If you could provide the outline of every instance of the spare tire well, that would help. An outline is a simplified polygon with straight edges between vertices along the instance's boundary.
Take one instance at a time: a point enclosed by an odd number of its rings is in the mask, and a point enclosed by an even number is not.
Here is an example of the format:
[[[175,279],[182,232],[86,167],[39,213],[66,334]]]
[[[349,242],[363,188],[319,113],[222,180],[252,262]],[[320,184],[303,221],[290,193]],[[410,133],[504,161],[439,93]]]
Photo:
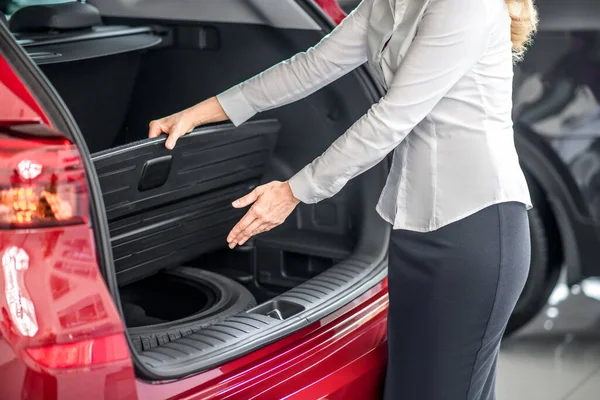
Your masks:
[[[246,311],[256,305],[256,301],[250,292],[241,285],[232,280],[217,274],[195,268],[181,267],[162,272],[160,278],[165,283],[162,293],[156,291],[157,287],[151,283],[155,291],[154,296],[161,298],[168,298],[169,303],[162,312],[168,313],[168,309],[178,308],[178,302],[174,301],[168,287],[170,277],[182,283],[187,281],[192,293],[188,299],[179,299],[185,302],[195,303],[206,300],[206,304],[199,304],[196,310],[187,312],[190,315],[181,315],[176,312],[175,316],[166,320],[164,313],[160,319],[153,315],[132,315],[134,311],[145,312],[144,305],[148,304],[147,297],[142,296],[136,299],[135,293],[123,293],[128,287],[122,288],[122,299],[126,322],[130,322],[130,318],[137,318],[140,322],[145,323],[143,317],[148,317],[145,325],[128,328],[130,337],[137,351],[147,350],[180,338],[221,321],[226,318]],[[128,305],[138,306],[136,311]],[[139,281],[130,286],[139,286]],[[134,303],[126,303],[131,299]]]

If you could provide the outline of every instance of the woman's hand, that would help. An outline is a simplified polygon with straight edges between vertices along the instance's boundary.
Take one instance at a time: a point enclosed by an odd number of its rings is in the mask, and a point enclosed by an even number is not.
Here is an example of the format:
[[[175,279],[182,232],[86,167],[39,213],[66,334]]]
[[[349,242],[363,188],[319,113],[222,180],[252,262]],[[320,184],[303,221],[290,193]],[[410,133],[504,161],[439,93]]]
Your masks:
[[[165,146],[169,149],[173,149],[178,139],[191,131],[196,127],[204,124],[224,121],[229,119],[215,96],[198,104],[193,107],[160,119],[150,122],[149,129],[149,138],[154,138],[159,136],[165,132],[168,136]]]
[[[249,194],[233,202],[234,208],[243,208],[251,204],[254,204],[246,214],[228,235],[227,240],[229,247],[233,249],[237,245],[242,245],[248,241],[251,237],[270,230],[279,225],[282,224],[300,202],[293,194],[288,182],[279,182],[275,181],[256,188]]]
[[[165,145],[169,149],[173,149],[178,138],[192,131],[196,126],[192,121],[192,119],[186,110],[174,114],[151,122],[149,126],[149,138],[154,138],[159,136],[165,132],[168,136]]]

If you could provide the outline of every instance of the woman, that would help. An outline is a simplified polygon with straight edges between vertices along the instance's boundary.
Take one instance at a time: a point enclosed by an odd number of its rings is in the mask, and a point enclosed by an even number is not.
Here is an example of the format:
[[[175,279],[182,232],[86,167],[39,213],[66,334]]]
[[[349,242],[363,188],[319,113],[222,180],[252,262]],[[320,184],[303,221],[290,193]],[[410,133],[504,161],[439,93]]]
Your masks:
[[[380,216],[393,225],[389,248],[389,306],[388,329],[389,362],[385,389],[385,399],[421,400],[494,399],[495,368],[501,336],[527,277],[530,255],[527,210],[532,205],[514,145],[511,116],[512,62],[515,54],[521,54],[538,21],[532,0],[365,0],[334,31],[314,47],[198,105],[150,124],[150,137],[168,133],[166,146],[172,149],[178,138],[198,125],[230,119],[237,126],[259,112],[299,100],[369,60],[388,93],[320,156],[286,182],[269,182],[233,203],[234,208],[253,206],[226,238],[231,248],[245,243],[250,237],[278,226],[287,218],[299,202],[314,203],[336,194],[349,180],[380,162],[389,153],[394,151],[394,160],[377,208]]]

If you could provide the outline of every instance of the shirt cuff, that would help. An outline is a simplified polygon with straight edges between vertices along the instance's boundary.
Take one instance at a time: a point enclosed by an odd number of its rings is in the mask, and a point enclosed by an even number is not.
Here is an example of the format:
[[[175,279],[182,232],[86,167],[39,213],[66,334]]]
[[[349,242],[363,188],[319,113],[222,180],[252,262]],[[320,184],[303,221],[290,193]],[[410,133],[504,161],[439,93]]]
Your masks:
[[[240,85],[237,85],[221,93],[216,96],[221,106],[232,123],[237,127],[255,115],[257,112],[252,105],[248,102],[241,89]]]
[[[323,199],[318,194],[318,189],[314,183],[310,175],[310,171],[311,165],[308,165],[287,181],[295,198],[306,204],[313,204],[318,202]]]

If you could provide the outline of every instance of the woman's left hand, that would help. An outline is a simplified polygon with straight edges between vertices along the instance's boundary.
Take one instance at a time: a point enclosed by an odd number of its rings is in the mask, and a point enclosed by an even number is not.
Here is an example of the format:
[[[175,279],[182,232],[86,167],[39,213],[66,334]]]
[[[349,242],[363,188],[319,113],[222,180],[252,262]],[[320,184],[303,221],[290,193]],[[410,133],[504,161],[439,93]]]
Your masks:
[[[229,247],[233,249],[237,245],[242,245],[248,241],[251,237],[270,230],[284,222],[287,217],[291,214],[300,201],[295,198],[288,182],[280,182],[274,181],[256,188],[250,193],[232,203],[235,208],[243,208],[251,204],[253,204],[246,214],[228,235],[227,240]]]

